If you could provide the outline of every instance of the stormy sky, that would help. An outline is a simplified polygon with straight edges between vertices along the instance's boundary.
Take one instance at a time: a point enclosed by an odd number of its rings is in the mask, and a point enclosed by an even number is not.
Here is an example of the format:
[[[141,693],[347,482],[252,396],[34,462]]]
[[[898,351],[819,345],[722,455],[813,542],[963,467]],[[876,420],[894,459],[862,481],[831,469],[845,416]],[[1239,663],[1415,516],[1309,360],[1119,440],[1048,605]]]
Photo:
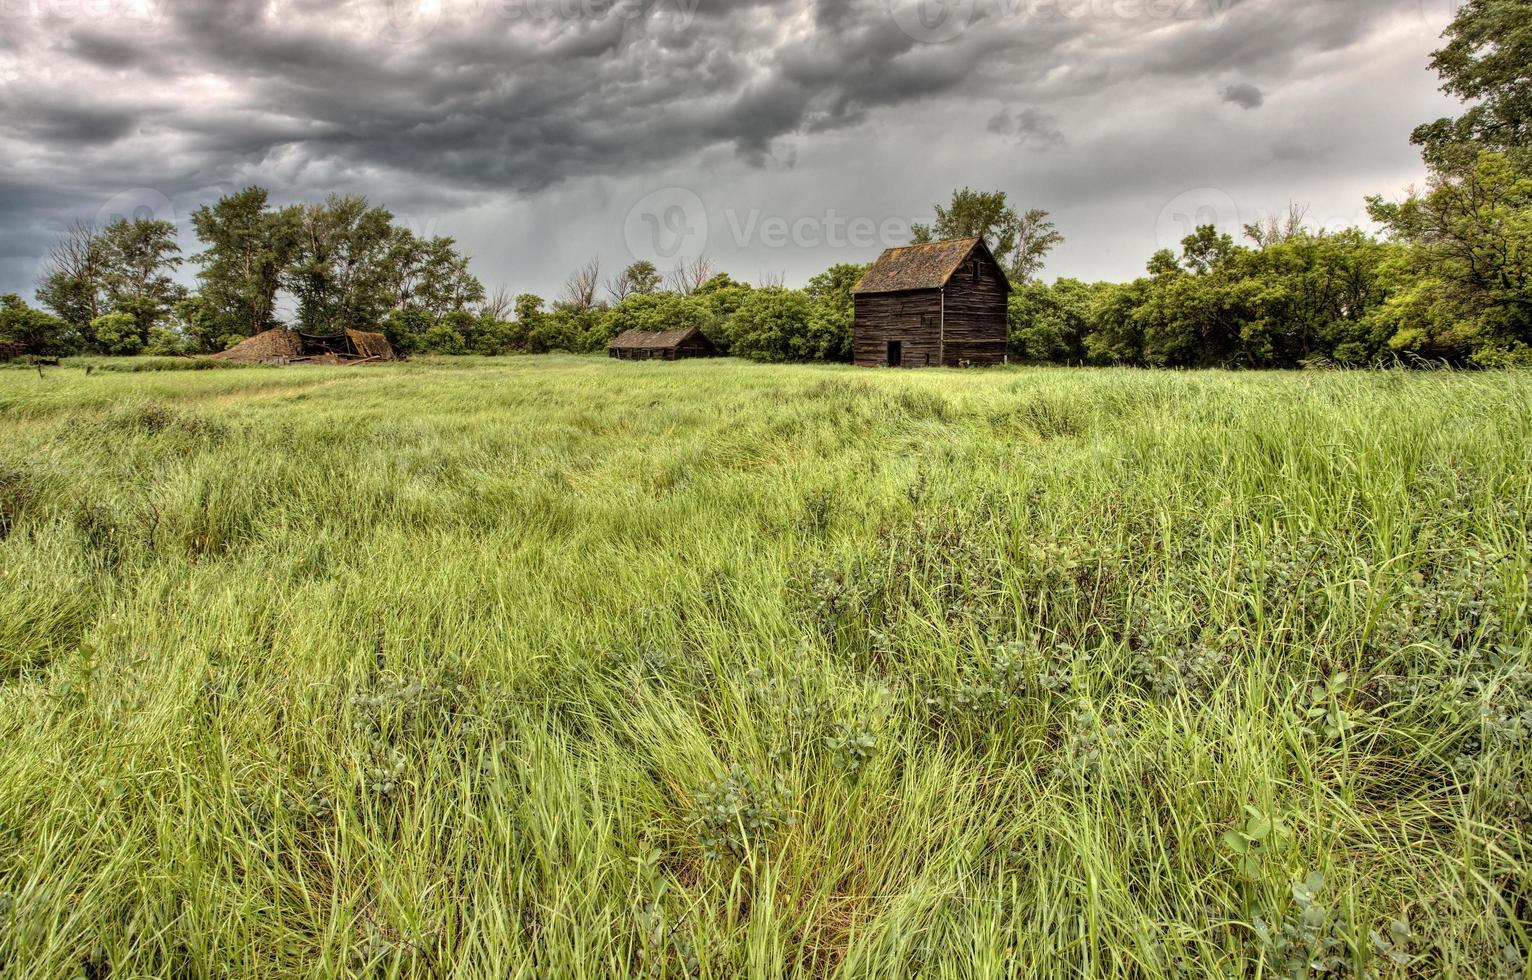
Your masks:
[[[1300,201],[1318,226],[1364,223],[1363,194],[1397,194],[1424,175],[1408,131],[1453,109],[1425,64],[1451,14],[1452,0],[265,0],[0,0],[0,289],[30,296],[42,253],[69,221],[152,215],[178,223],[187,252],[195,250],[188,217],[197,206],[252,183],[267,186],[278,204],[355,191],[389,207],[414,232],[455,236],[487,286],[553,295],[570,269],[597,254],[609,272],[638,256],[665,269],[703,253],[738,279],[801,282],[834,261],[869,261],[959,186],[1006,190],[1019,206],[1048,208],[1067,237],[1044,274],[1115,279],[1134,277],[1155,247],[1173,245],[1197,223],[1212,221],[1229,230]]]

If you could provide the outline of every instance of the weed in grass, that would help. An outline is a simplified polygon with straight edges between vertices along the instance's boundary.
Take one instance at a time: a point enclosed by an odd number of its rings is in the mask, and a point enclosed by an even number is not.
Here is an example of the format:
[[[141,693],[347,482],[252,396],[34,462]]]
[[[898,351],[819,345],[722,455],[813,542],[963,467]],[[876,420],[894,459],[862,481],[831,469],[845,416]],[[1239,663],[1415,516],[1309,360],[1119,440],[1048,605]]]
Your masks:
[[[780,780],[765,785],[738,764],[733,764],[726,773],[698,788],[693,794],[692,821],[697,829],[697,839],[707,857],[715,861],[731,858],[744,861],[766,856],[772,842],[780,830],[794,821],[785,806],[786,788]]]
[[[1124,725],[1105,722],[1089,699],[1082,699],[1070,713],[1054,774],[1056,778],[1069,780],[1077,787],[1083,788],[1095,783],[1114,755],[1121,753],[1126,744],[1127,732]]]

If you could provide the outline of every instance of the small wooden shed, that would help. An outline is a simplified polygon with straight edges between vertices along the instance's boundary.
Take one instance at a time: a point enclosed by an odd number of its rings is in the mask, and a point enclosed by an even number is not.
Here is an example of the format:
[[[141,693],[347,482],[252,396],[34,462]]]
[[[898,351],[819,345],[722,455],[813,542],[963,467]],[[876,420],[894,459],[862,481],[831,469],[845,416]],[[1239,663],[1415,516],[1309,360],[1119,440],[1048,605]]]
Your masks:
[[[982,238],[966,238],[886,249],[854,286],[853,362],[859,366],[919,367],[930,366],[962,367],[1005,363],[1007,348],[1007,301],[1011,286],[1002,268]]]
[[[652,332],[636,330],[625,331],[612,340],[608,347],[609,357],[632,360],[662,359],[673,360],[689,357],[715,356],[718,351],[697,326],[670,331]]]

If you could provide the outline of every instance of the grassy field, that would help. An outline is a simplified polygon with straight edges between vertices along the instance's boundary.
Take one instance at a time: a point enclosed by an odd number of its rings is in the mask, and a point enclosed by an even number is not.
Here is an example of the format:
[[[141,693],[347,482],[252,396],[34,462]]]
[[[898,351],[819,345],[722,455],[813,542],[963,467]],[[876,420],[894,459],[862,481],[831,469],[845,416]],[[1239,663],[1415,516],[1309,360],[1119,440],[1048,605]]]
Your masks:
[[[1532,934],[1532,660],[1528,627],[1532,374],[1253,374],[1046,370],[887,372],[715,362],[643,364],[551,357],[344,369],[100,370],[0,370],[0,975],[45,977],[798,977],[1522,976]]]

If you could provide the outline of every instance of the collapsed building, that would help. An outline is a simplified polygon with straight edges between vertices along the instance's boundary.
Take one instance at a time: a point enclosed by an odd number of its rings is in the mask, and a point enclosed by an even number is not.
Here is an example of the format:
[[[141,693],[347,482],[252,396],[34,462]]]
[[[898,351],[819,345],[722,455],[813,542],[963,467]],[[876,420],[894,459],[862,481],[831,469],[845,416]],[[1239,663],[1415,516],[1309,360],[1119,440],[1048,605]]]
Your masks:
[[[383,333],[346,329],[331,335],[309,334],[283,327],[276,327],[248,338],[224,351],[211,355],[215,358],[247,363],[351,365],[393,360],[396,355]]]

